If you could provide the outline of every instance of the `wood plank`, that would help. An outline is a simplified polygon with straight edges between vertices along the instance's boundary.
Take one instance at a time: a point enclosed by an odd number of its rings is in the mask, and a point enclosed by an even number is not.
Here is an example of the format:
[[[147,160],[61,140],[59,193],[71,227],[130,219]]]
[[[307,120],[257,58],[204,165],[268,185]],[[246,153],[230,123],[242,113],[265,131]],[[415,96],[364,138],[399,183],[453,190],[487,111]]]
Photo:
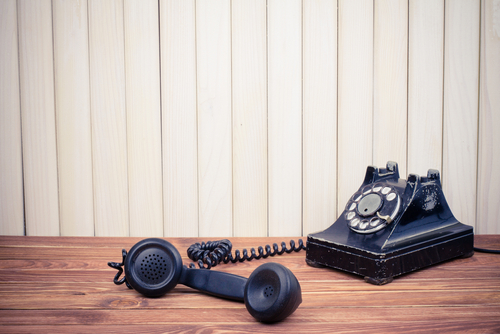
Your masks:
[[[338,47],[338,172],[337,211],[342,212],[348,200],[362,183],[367,166],[372,164],[373,140],[373,19],[373,1],[365,0],[349,1],[339,0]]]
[[[232,140],[233,150],[233,226],[234,236],[267,236],[267,86],[267,59],[266,0],[239,0],[232,2],[231,22],[232,26],[231,34],[232,38],[232,82],[233,136]]]
[[[99,256],[99,251],[89,252],[79,249],[75,251],[63,248],[51,250],[35,249],[34,250],[24,249],[23,252],[28,253],[43,252],[45,255],[36,255],[18,256],[17,248],[11,249],[4,248],[1,253],[2,255],[2,261],[0,264],[0,269],[17,270],[21,272],[24,270],[49,270],[77,269],[82,267],[88,270],[112,270],[107,267],[107,262],[112,260],[119,261],[120,249],[114,249],[110,250],[102,249],[100,251],[103,255]],[[266,262],[278,262],[295,268],[299,268],[306,273],[310,272],[314,273],[317,268],[307,266],[304,260],[305,252],[301,252],[281,255],[258,260],[247,261],[243,263],[237,262],[237,264],[227,263],[229,264],[220,263],[216,270],[226,271],[237,270],[243,273],[246,269],[249,273],[257,266]],[[439,265],[440,268],[429,272],[430,275],[433,271],[436,277],[438,274],[443,274],[445,270],[450,271],[456,270],[463,266],[471,268],[480,268],[487,264],[496,265],[500,265],[500,261],[499,257],[492,254],[477,254],[469,259],[456,259]],[[49,258],[49,255],[53,255],[57,251],[68,254],[66,258]],[[191,262],[186,255],[185,249],[179,249],[184,262]],[[334,272],[335,270],[328,269],[324,274],[326,279],[329,271]],[[76,258],[78,253],[81,254],[80,258]]]
[[[370,324],[369,323],[397,322],[404,318],[411,323],[415,323],[423,321],[430,321],[441,322],[443,318],[455,318],[458,323],[492,321],[497,320],[500,311],[485,307],[464,307],[400,308],[384,307],[371,312],[366,307],[363,311],[364,316],[360,319],[358,312],[354,312],[351,308],[334,307],[330,308],[328,313],[321,313],[316,309],[299,306],[299,310],[286,320],[288,324],[298,324],[308,322],[314,322],[347,324],[351,322]],[[178,322],[185,317],[190,315],[191,310],[179,310],[179,312],[166,312],[162,310],[139,309],[135,310],[124,309],[119,312],[114,310],[6,310],[0,313],[0,325],[23,325],[34,323],[41,325],[51,325],[54,318],[58,318],[61,325],[83,325],[88,324],[88,319],[94,319],[93,325],[102,324],[131,324],[160,324],[167,325]],[[223,324],[229,319],[239,319],[238,323],[252,323],[252,319],[244,307],[234,303],[237,307],[218,307],[209,312],[201,309],[196,320],[197,323]]]
[[[128,180],[128,189],[130,224],[130,236],[163,236],[162,160],[161,139],[159,41],[158,2],[154,0],[145,1],[131,0],[125,0],[124,5],[125,68],[126,89]]]
[[[56,308],[65,309],[157,309],[172,310],[190,308],[202,309],[229,308],[238,308],[244,305],[233,301],[222,299],[216,299],[212,296],[191,289],[180,292],[176,287],[165,295],[159,298],[147,298],[132,290],[127,289],[124,285],[116,288],[116,294],[67,294],[43,295],[39,294],[5,295],[2,299],[2,308],[9,309],[48,310]],[[382,305],[390,305],[395,308],[428,307],[475,307],[482,306],[500,308],[500,300],[498,290],[479,290],[453,291],[402,291],[351,291],[302,293],[302,307],[307,308],[351,307],[372,308]],[[46,303],[49,298],[51,303]]]
[[[53,1],[53,17],[55,92],[55,104],[56,110],[59,195],[61,236],[94,236],[94,230],[92,155],[91,121],[90,110],[89,53],[87,1],[75,2],[77,1]]]
[[[336,204],[337,172],[337,9],[336,2],[328,0],[318,1],[305,0],[303,6],[303,152],[303,235],[324,229],[332,224],[337,218]]]
[[[500,65],[498,60],[500,56],[500,20],[498,14],[500,10],[498,1],[485,0],[481,1],[481,31],[480,86],[478,163],[477,206],[476,232],[496,234],[500,233],[500,228],[496,218],[500,213],[500,207],[494,199],[500,198],[500,177],[496,171],[500,163],[497,144],[500,140],[500,135],[497,130],[500,125],[500,97],[498,93],[500,85]]]
[[[181,1],[160,0],[160,15],[161,91],[162,125],[163,183],[164,236],[175,237],[191,237],[198,236],[198,218],[199,212],[198,201],[197,118],[196,73],[195,0]]]
[[[127,164],[125,85],[123,1],[100,1],[90,0],[88,4],[89,26],[90,76],[92,139],[94,188],[95,236],[129,236],[129,230]]]
[[[19,51],[20,87],[20,100],[22,124],[22,136],[25,213],[26,235],[59,235],[59,209],[56,140],[55,109],[54,96],[54,76],[52,38],[52,20],[51,5],[49,0],[43,1],[23,1],[18,3]]]
[[[213,236],[231,236],[233,232],[232,219],[232,128],[231,119],[232,115],[231,98],[231,23],[230,2],[226,0],[196,0],[196,7],[197,97],[198,119],[198,159],[199,191],[199,235],[204,237]]]
[[[443,60],[444,38],[444,0],[437,1],[429,0],[420,1],[410,0],[409,5],[409,26],[408,75],[408,121],[411,125],[408,129],[408,173],[426,176],[428,169],[436,169],[442,171],[442,151],[443,85]]]
[[[19,69],[17,9],[15,0],[0,1],[0,47],[0,111],[0,155],[3,159],[0,159],[0,219],[0,235],[24,235],[24,217],[22,160],[21,123],[19,80]]]
[[[463,223],[474,226],[477,232],[476,217],[476,202],[477,170],[478,110],[479,69],[480,17],[480,5],[479,1],[462,0],[464,1],[446,1],[445,8],[445,34],[444,87],[443,160],[442,182],[447,201],[456,218]]]
[[[53,284],[61,281],[70,282],[77,284],[82,283],[103,283],[112,284],[116,271],[106,266],[107,261],[118,259],[109,258],[103,259],[101,263],[102,269],[94,270],[72,270],[56,269],[48,271],[44,269],[42,270],[2,270],[2,276],[0,282],[7,282],[31,284],[37,282],[51,283]],[[474,270],[458,268],[451,268],[440,266],[436,266],[437,270],[422,270],[411,273],[411,279],[420,280],[420,284],[429,284],[425,281],[434,280],[441,275],[449,279],[472,280],[482,280],[486,283],[492,280],[498,280],[500,276],[498,273],[498,266],[493,269],[485,269],[482,267],[470,267]],[[271,260],[260,260],[259,265],[268,262],[280,262],[294,272],[299,281],[307,281],[312,280],[327,281],[332,284],[336,281],[350,282],[352,284],[359,284],[363,291],[369,288],[368,283],[365,283],[362,276],[355,275],[331,269],[325,269],[322,271],[305,269],[306,264],[300,265],[295,265],[290,261],[269,259]],[[219,265],[214,270],[231,273],[232,274],[247,277],[259,266],[245,263],[243,264],[237,264]],[[394,278],[398,282],[406,278],[406,276]],[[116,291],[125,291],[126,287],[121,287]],[[187,265],[191,261],[183,261]]]
[[[301,71],[302,59],[302,5],[300,0],[269,0],[268,5],[268,131],[268,174],[269,236],[291,235],[296,236],[302,235],[302,88],[302,75]]]
[[[57,259],[54,252],[47,252],[45,256],[32,257],[21,257],[15,262],[6,263],[7,269],[2,269],[1,282],[37,282],[56,283],[61,281],[76,282],[111,282],[116,272],[107,266],[108,260],[121,261],[120,257],[112,254],[102,257],[98,257],[91,253],[86,260],[82,260],[80,251],[80,259],[68,252],[68,259]],[[305,263],[303,255],[298,254],[294,256],[288,254],[283,256],[263,260],[231,264],[219,264],[214,270],[231,273],[242,276],[247,277],[259,266],[267,262],[279,262],[295,272],[299,281],[349,281],[353,284],[361,284],[355,288],[361,290],[369,289],[370,285],[364,283],[363,277],[328,268],[319,269],[310,267]],[[459,280],[492,280],[500,277],[498,270],[498,260],[483,257],[479,260],[469,261],[454,260],[410,273],[411,274],[396,277],[396,281],[404,285],[406,279],[429,281],[427,288],[434,282],[440,286],[445,278]],[[15,267],[21,263],[30,264],[30,268],[25,270]],[[76,269],[79,264],[89,268],[80,272]],[[187,266],[191,261],[183,254],[183,261]],[[484,266],[488,264],[493,265],[492,269]],[[39,262],[38,266],[30,263]],[[57,260],[52,260],[51,256]]]
[[[396,161],[398,165],[401,178],[406,178],[407,136],[407,96],[408,26],[408,0],[392,0],[375,2],[374,23],[374,58],[373,135],[373,165],[380,167],[385,167],[388,161]]]
[[[87,325],[83,326],[63,325],[50,325],[36,326],[32,325],[20,326],[1,326],[0,330],[10,333],[31,333],[35,332],[50,333],[64,333],[71,332],[76,330],[80,333],[98,333],[109,332],[132,333],[145,332],[154,334],[159,333],[165,333],[166,330],[173,333],[182,332],[234,332],[236,326],[238,329],[238,333],[283,333],[284,330],[294,330],[286,323],[282,323],[268,326],[258,323],[249,316],[248,322],[237,322],[229,324],[212,324],[198,323],[191,321],[187,323],[184,322],[169,324],[166,328],[164,324],[156,325],[152,324],[144,325]],[[352,324],[340,323],[315,323],[311,324],[307,323],[307,333],[342,332],[373,333],[374,327],[381,332],[392,332],[396,333],[405,332],[427,332],[432,331],[454,333],[469,333],[472,331],[483,333],[488,332],[492,333],[500,330],[498,322],[494,320],[481,322],[471,322],[467,324],[459,323],[448,321],[436,323],[414,323],[403,320],[393,323],[389,322],[361,324],[357,323]]]
[[[362,277],[326,268],[312,268],[304,262],[304,252],[288,254],[277,258],[219,266],[213,269],[246,277],[262,263],[276,261],[290,268],[301,284],[302,302],[298,309],[284,321],[268,326],[258,323],[251,317],[243,303],[213,297],[180,284],[160,298],[147,298],[134,291],[111,283],[116,271],[106,266],[108,258],[118,256],[123,245],[130,246],[141,238],[32,237],[16,237],[0,236],[0,331],[17,332],[84,332],[91,329],[95,332],[127,330],[154,332],[185,331],[213,331],[244,332],[281,332],[307,326],[308,332],[373,332],[374,328],[387,332],[427,332],[437,330],[445,332],[497,332],[500,328],[500,256],[493,254],[477,253],[472,257],[453,260],[399,277],[389,284],[380,286],[365,283]],[[233,238],[233,244],[239,248],[257,244],[266,244],[284,238]],[[476,245],[495,247],[500,246],[500,239],[492,234],[475,236]],[[199,238],[171,238],[172,243],[181,250],[185,261],[185,247]]]

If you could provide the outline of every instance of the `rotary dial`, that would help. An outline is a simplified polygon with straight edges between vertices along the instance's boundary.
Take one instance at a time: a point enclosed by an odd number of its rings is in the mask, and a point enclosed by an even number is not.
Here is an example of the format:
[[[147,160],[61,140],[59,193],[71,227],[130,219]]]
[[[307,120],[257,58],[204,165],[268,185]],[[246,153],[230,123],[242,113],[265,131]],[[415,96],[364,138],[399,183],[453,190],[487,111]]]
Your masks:
[[[365,234],[377,232],[392,222],[396,216],[401,205],[401,199],[395,188],[385,183],[377,183],[365,186],[362,190],[355,193],[346,205],[345,216],[349,228],[356,232]]]

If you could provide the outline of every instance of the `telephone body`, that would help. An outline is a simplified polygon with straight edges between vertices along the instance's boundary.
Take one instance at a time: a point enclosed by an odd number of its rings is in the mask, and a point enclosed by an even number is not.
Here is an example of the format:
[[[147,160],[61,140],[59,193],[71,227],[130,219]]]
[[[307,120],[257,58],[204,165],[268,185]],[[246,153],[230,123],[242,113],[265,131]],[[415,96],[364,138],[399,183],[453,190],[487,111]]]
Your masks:
[[[310,266],[331,267],[364,276],[367,282],[380,285],[391,282],[393,277],[457,257],[473,256],[473,227],[461,223],[453,216],[442,191],[439,171],[430,169],[425,178],[411,173],[406,180],[400,179],[397,162],[388,162],[385,168],[367,167],[365,178],[362,184],[349,200],[344,210],[335,223],[323,231],[307,235],[306,261]]]

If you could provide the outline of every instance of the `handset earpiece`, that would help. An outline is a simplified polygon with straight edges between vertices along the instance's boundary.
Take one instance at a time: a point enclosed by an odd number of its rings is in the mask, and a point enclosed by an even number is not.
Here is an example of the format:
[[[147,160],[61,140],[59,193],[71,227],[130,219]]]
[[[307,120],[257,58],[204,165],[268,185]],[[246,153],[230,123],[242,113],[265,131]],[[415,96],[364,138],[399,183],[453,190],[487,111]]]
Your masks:
[[[275,263],[267,263],[260,266],[252,273],[249,279],[228,273],[203,269],[188,268],[182,265],[182,259],[176,248],[166,240],[155,238],[149,238],[141,241],[134,245],[124,257],[123,264],[111,263],[107,265],[119,270],[119,276],[122,264],[125,268],[125,279],[119,281],[117,276],[114,280],[116,284],[127,283],[132,288],[147,297],[160,297],[172,289],[179,283],[219,297],[241,301],[245,303],[247,309],[253,317],[262,322],[274,322],[281,321],[294,312],[302,301],[300,285],[291,271],[282,265]]]
[[[253,317],[262,322],[275,322],[283,320],[295,311],[302,301],[300,284],[296,278],[290,270],[282,265],[277,263],[265,263],[257,268],[250,276],[245,286],[244,301],[247,309]]]

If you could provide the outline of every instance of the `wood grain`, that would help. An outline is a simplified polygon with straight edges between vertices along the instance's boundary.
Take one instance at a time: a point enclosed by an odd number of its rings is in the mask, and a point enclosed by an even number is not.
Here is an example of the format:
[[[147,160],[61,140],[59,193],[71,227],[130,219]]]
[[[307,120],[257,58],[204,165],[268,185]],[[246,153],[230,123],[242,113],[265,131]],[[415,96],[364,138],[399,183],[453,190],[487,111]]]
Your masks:
[[[92,160],[91,118],[90,113],[89,52],[87,2],[53,1],[53,9],[54,63],[55,87],[55,99],[57,130],[57,147],[60,215],[61,223],[61,236],[94,236],[93,183]]]
[[[338,139],[337,212],[342,212],[348,200],[362,183],[367,166],[372,164],[373,132],[373,38],[373,20],[374,14],[373,1],[365,0],[349,1],[339,0],[338,45]]]
[[[124,30],[123,1],[100,1],[90,0],[88,4],[89,28],[90,75],[93,168],[94,190],[95,236],[129,236],[129,220],[127,162],[127,129],[125,95]]]
[[[385,167],[388,161],[394,161],[398,163],[400,177],[406,178],[407,134],[408,130],[407,117],[407,99],[408,43],[408,1],[394,0],[396,1],[375,1],[374,24],[374,53],[373,60],[374,64],[373,111],[373,165],[380,167]]]
[[[303,235],[324,229],[337,219],[336,203],[337,173],[337,29],[337,7],[334,1],[309,1],[305,0],[303,6],[303,152]]]
[[[163,217],[161,139],[160,82],[158,1],[152,0],[146,1],[128,0],[124,2],[124,22],[126,89],[128,181],[128,189],[130,224],[130,236],[163,236]]]
[[[232,121],[233,135],[232,139],[233,147],[232,151],[233,163],[233,236],[260,236],[267,235],[268,224],[267,219],[267,190],[268,186],[267,177],[267,68],[267,43],[266,1],[244,0],[232,1],[231,31],[232,61]]]
[[[4,157],[0,161],[0,222],[0,235],[24,235],[24,218],[22,156],[21,131],[21,121],[19,79],[18,29],[16,0],[0,1],[0,58],[0,156]]]
[[[500,177],[495,167],[500,161],[500,156],[497,144],[500,140],[500,135],[497,130],[500,125],[500,96],[497,91],[500,84],[500,64],[498,60],[500,56],[500,2],[490,0],[481,2],[481,37],[480,80],[479,129],[477,199],[477,209],[476,224],[478,233],[499,233],[500,228],[496,218],[500,213],[500,206],[495,204],[500,197]]]
[[[165,296],[158,298],[146,298],[134,291],[111,283],[116,270],[107,267],[107,260],[119,259],[121,247],[128,249],[142,238],[82,237],[26,237],[0,236],[0,332],[29,333],[95,332],[118,331],[126,333],[139,332],[219,332],[223,331],[243,333],[249,332],[272,333],[307,330],[312,333],[328,331],[337,332],[416,332],[473,333],[496,332],[500,329],[500,257],[494,254],[476,253],[472,257],[453,260],[398,277],[390,284],[377,286],[365,283],[362,277],[331,269],[309,267],[304,260],[304,252],[288,254],[270,259],[233,264],[221,265],[213,269],[248,277],[253,270],[262,263],[276,261],[290,268],[300,282],[303,301],[297,310],[284,321],[271,326],[258,323],[251,317],[242,303],[212,297],[179,284]],[[235,248],[247,247],[278,242],[283,238],[233,238],[232,242]],[[475,235],[476,246],[500,249],[499,235]],[[185,248],[200,239],[196,238],[168,238],[170,242],[179,249],[185,261]]]
[[[301,71],[302,57],[302,18],[301,13],[302,5],[300,0],[269,0],[268,5],[268,116],[268,178],[269,236],[288,235],[302,235],[302,184],[301,180],[302,170],[302,75]]]
[[[428,169],[442,170],[442,145],[443,93],[444,12],[444,0],[434,1],[409,0],[408,69],[408,125],[408,149],[407,164],[408,172],[426,177]]]
[[[50,1],[22,1],[18,3],[19,51],[20,103],[21,108],[23,163],[26,235],[60,235],[59,218],[59,206],[55,113],[54,90],[54,76],[52,38],[52,14]]]
[[[498,233],[500,181],[496,172],[500,164],[498,145],[499,107],[499,0],[378,0],[150,0],[142,2],[131,0],[3,0],[0,9],[0,234],[113,236],[146,235],[187,237],[206,236],[229,236],[306,235],[330,225],[362,181],[367,165],[383,167],[389,159],[398,162],[402,179],[409,173],[425,175],[430,167],[441,171],[444,190],[455,216],[481,233]]]
[[[233,232],[232,201],[232,138],[231,73],[231,21],[230,2],[226,0],[196,0],[196,35],[198,135],[199,225],[199,236],[231,236]]]
[[[443,152],[443,165],[442,178],[443,188],[447,201],[455,216],[459,221],[473,226],[477,229],[475,222],[476,208],[476,202],[467,198],[476,197],[477,167],[478,120],[479,86],[480,18],[480,3],[476,1],[447,1],[445,5],[446,10],[445,25],[444,97]]]
[[[198,172],[196,72],[195,6],[195,1],[180,1],[160,0],[160,39],[162,131],[163,195],[164,236],[177,237],[198,236],[199,227]]]

